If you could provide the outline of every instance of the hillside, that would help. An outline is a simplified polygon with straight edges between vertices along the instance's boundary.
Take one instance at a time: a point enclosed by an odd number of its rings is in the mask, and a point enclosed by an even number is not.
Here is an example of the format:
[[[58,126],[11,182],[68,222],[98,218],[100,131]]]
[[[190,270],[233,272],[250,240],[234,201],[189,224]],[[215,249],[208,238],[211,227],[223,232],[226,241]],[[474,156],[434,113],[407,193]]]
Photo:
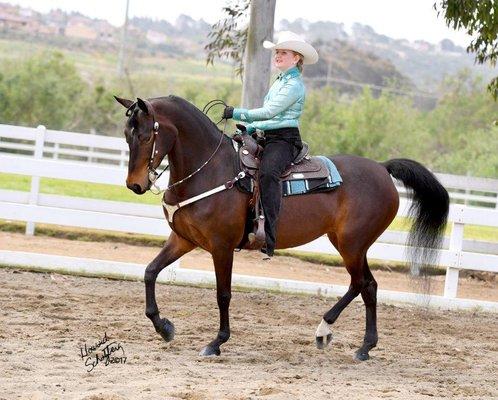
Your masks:
[[[347,34],[343,24],[327,21],[311,23],[301,18],[291,22],[286,20],[280,21],[279,30],[290,29],[304,35],[318,47],[322,57],[319,64],[306,69],[306,77],[313,79],[314,86],[322,86],[328,82],[341,92],[356,93],[365,84],[380,86],[388,85],[415,91],[420,90],[433,92],[435,87],[445,74],[456,72],[463,67],[472,66],[473,60],[464,50],[447,40],[435,45],[424,42],[411,42],[393,39],[376,33],[371,27],[355,24],[351,35]],[[0,2],[0,38],[60,49],[66,52],[81,52],[93,55],[98,54],[108,58],[118,54],[123,30],[103,20],[93,19],[78,13],[66,13],[58,9],[45,14]],[[195,20],[188,16],[182,15],[173,23],[163,20],[147,18],[131,18],[127,37],[128,71],[144,70],[144,60],[165,59],[194,59],[201,63],[205,57],[204,48],[211,25],[202,20]],[[473,68],[490,75],[490,70]],[[0,57],[13,57],[10,53]]]
[[[281,20],[279,29],[284,30],[288,29],[300,33],[309,40],[314,41],[332,42],[338,40],[346,43],[354,48],[366,51],[394,65],[397,71],[408,78],[418,89],[423,91],[434,92],[443,78],[448,75],[452,75],[465,68],[469,69],[475,74],[483,75],[485,79],[489,79],[497,74],[497,70],[486,66],[475,65],[473,55],[467,53],[465,49],[456,45],[450,39],[445,39],[435,45],[422,40],[411,42],[405,39],[395,39],[378,33],[370,26],[358,24],[354,24],[350,34],[347,33],[344,24],[327,21],[322,21],[313,23],[303,19],[296,19],[295,21]]]

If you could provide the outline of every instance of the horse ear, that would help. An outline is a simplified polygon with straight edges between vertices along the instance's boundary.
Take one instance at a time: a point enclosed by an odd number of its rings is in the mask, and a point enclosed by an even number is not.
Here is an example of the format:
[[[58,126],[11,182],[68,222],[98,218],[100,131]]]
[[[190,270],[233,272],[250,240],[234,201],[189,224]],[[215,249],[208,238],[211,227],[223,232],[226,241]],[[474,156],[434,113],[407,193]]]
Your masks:
[[[146,101],[143,100],[139,98],[137,98],[137,102],[138,106],[145,114],[149,114],[149,110],[150,111]]]
[[[117,102],[124,106],[127,109],[129,109],[134,102],[131,100],[120,98],[116,96],[113,96]]]

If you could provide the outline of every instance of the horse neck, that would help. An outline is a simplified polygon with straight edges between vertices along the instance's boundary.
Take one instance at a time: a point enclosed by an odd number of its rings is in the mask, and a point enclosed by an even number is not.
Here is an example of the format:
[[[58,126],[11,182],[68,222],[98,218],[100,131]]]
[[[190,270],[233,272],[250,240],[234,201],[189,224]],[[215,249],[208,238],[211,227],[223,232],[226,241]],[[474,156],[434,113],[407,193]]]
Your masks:
[[[175,192],[179,198],[198,194],[201,190],[208,190],[228,179],[233,173],[233,162],[234,152],[228,140],[215,128],[204,120],[202,115],[198,116],[185,112],[178,113],[170,118],[178,131],[178,136],[172,151],[168,156],[170,168],[170,185],[179,181],[193,173],[214,155],[207,165],[200,171],[183,183],[175,187]],[[221,141],[222,142],[218,150],[216,150]]]

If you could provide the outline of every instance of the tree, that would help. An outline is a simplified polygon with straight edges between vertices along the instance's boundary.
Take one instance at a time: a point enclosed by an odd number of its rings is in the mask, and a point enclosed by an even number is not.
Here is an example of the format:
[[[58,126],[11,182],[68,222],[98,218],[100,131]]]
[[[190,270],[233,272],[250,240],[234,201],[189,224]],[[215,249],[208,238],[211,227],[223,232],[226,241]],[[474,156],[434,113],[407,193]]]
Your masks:
[[[242,97],[242,103],[244,107],[253,108],[263,106],[263,99],[268,89],[271,75],[271,53],[262,47],[263,40],[273,40],[274,17],[276,0],[251,0],[250,19],[245,50],[244,68],[244,75]]]
[[[25,59],[17,59],[13,62],[6,62],[1,66],[0,80],[0,122],[4,123],[34,127],[41,124],[50,129],[85,132],[95,130],[100,133],[117,133],[122,124],[122,111],[116,107],[111,93],[119,91],[111,91],[102,78],[94,84],[83,78],[72,61],[65,58],[61,52],[44,52]]]
[[[31,126],[43,124],[52,129],[68,129],[71,122],[75,120],[79,112],[78,103],[81,95],[85,89],[85,84],[79,75],[74,64],[66,60],[60,52],[47,52],[32,57],[23,62],[7,63],[3,69],[3,75],[0,79],[0,97],[2,104],[0,111],[0,120],[5,122]]]
[[[439,15],[442,13],[446,21],[447,25],[457,30],[464,28],[469,35],[476,36],[467,48],[467,52],[474,52],[476,62],[482,64],[489,62],[491,66],[495,66],[498,59],[498,2],[494,0],[440,0],[433,5]],[[488,89],[496,101],[498,98],[498,75],[489,83]]]
[[[224,59],[230,59],[235,62],[237,75],[242,77],[243,71],[243,60],[247,37],[248,27],[240,27],[242,21],[246,19],[250,4],[250,0],[232,0],[227,2],[226,6],[221,9],[226,16],[211,26],[211,31],[207,36],[212,40],[205,47],[207,54],[206,62],[213,65],[216,58]]]
[[[251,108],[261,106],[263,97],[267,90],[270,78],[270,53],[261,46],[263,40],[271,40],[273,36],[274,15],[276,0],[232,0],[222,9],[227,16],[212,26],[212,30],[208,36],[213,40],[204,48],[208,51],[207,62],[213,64],[215,57],[231,59],[237,64],[236,71],[238,75],[243,75],[243,84],[242,105]],[[248,27],[238,27],[247,15],[250,6],[250,18]]]

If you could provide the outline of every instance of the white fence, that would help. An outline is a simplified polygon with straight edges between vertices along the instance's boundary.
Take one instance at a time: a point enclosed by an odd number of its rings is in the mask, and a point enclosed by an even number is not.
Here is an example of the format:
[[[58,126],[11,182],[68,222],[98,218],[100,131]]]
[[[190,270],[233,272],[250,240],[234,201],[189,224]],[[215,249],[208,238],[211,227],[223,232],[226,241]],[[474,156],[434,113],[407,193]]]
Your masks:
[[[28,222],[27,234],[33,233],[34,223],[42,223],[166,236],[171,232],[164,219],[159,200],[157,206],[41,194],[39,190],[40,177],[109,184],[123,186],[126,174],[124,167],[127,148],[124,139],[46,130],[42,126],[36,129],[0,125],[0,148],[9,151],[21,149],[29,153],[25,155],[0,153],[0,172],[31,176],[31,192],[0,190],[0,218]],[[498,227],[498,211],[496,207],[497,180],[462,177],[466,187],[458,186],[459,178],[451,175],[438,175],[443,183],[450,182],[453,188],[460,190],[456,199],[469,202],[477,201],[484,207],[471,207],[458,204],[451,204],[449,220],[452,224],[451,234],[441,255],[440,265],[447,267],[444,296],[431,296],[431,303],[440,305],[475,306],[476,304],[488,309],[498,309],[498,303],[456,300],[459,271],[463,269],[498,272],[498,258],[496,244],[462,240],[465,224]],[[234,284],[241,280],[245,285],[318,292],[325,294],[343,294],[344,287],[250,277],[234,277]],[[406,261],[404,243],[405,233],[388,231],[372,246],[368,254],[370,258],[393,261]],[[74,265],[85,264],[91,273],[90,262],[52,256],[34,257],[29,253],[0,251],[0,262],[19,265],[26,264],[47,268],[55,264],[68,268],[71,261]],[[168,281],[184,281],[213,280],[212,274],[182,270],[177,265],[166,271]],[[325,237],[295,249],[298,250],[339,254]],[[114,263],[112,268],[109,262],[94,260],[92,265],[100,271],[104,262],[109,273],[128,273],[124,263]],[[379,298],[414,302],[418,295],[383,291]],[[398,216],[406,215],[407,201],[403,199]],[[88,158],[116,164],[89,163]],[[469,191],[477,191],[483,194],[474,194]],[[67,160],[76,156],[79,160]]]
[[[77,161],[123,167],[127,165],[128,157],[128,146],[122,138],[109,137],[92,134],[84,134],[69,132],[46,130],[42,125],[38,128],[29,128],[5,125],[0,125],[0,154],[11,154],[33,156],[47,159],[73,161]],[[494,179],[436,173],[438,178],[448,190],[452,202],[498,209],[498,180]],[[397,186],[400,194],[405,195],[405,188]]]

